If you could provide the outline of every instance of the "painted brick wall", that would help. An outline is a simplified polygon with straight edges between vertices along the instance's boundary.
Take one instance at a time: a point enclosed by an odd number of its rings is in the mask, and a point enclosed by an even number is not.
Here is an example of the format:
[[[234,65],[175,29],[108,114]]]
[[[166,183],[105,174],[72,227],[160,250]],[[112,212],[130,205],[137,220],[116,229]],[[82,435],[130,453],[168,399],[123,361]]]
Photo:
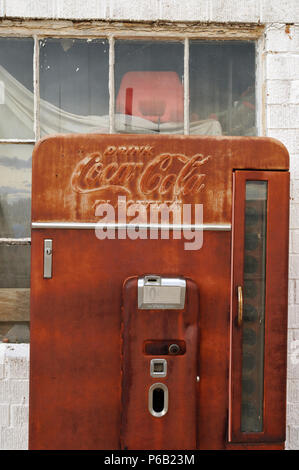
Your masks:
[[[156,20],[178,21],[245,22],[266,24],[264,47],[261,52],[264,66],[260,72],[259,83],[264,86],[266,96],[265,103],[265,133],[282,141],[290,151],[291,181],[291,195],[289,297],[288,391],[287,396],[287,449],[299,449],[299,46],[299,0],[189,0],[185,2],[178,0],[87,0],[83,2],[79,0],[0,0],[0,16],[10,18],[35,18],[131,20],[151,21]],[[0,449],[27,449],[28,409],[28,393],[29,345],[10,345],[0,344]]]

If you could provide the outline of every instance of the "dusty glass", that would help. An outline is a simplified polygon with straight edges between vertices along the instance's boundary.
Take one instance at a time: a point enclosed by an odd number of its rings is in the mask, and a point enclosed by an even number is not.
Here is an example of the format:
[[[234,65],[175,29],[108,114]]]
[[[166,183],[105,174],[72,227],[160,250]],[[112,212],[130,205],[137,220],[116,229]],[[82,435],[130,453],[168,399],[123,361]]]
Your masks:
[[[266,270],[266,246],[267,224],[267,181],[247,181],[246,186],[244,258],[244,309],[242,333],[242,403],[241,432],[261,432],[263,428],[264,373],[265,312],[265,292]],[[255,289],[247,289],[248,282]]]
[[[108,84],[109,62],[109,45],[107,40],[101,39],[76,39],[68,38],[58,39],[48,38],[40,41],[40,123],[41,135],[60,133],[90,133],[94,132],[107,133],[109,129],[109,101]]]
[[[190,134],[219,135],[256,135],[255,118],[255,42],[225,41],[195,41],[190,41],[190,58],[189,62],[190,80]]]
[[[0,139],[34,139],[33,111],[34,107],[33,80],[33,52],[34,42],[32,38],[2,38],[0,40]]]
[[[0,149],[0,238],[17,238],[30,237],[31,196],[31,179],[32,157],[33,145],[29,144],[1,144]]]
[[[184,113],[184,94],[183,79],[184,47],[182,42],[156,41],[119,41],[115,41],[115,128],[117,132],[128,133],[168,133],[179,134],[183,133]]]

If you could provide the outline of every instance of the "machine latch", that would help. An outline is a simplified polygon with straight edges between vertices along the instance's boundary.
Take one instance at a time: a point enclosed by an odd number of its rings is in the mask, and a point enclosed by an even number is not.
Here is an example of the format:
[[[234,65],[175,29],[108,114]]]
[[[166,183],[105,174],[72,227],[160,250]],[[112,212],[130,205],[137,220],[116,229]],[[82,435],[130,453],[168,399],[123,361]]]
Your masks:
[[[44,279],[48,279],[52,278],[52,239],[44,239],[44,259],[43,274]]]

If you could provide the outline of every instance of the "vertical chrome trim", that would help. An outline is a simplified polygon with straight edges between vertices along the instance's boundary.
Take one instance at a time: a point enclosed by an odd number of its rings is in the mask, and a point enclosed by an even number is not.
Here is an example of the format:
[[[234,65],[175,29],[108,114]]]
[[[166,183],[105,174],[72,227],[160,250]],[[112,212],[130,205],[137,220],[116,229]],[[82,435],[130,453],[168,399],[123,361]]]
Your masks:
[[[190,93],[189,86],[189,38],[185,38],[184,43],[184,135],[189,135],[190,131],[189,114],[189,97]]]
[[[35,34],[34,39],[34,44],[33,67],[33,79],[34,101],[34,127],[35,141],[39,140],[40,136],[40,94],[39,71],[39,39]]]
[[[114,135],[115,131],[115,121],[114,117],[115,99],[115,86],[114,73],[115,53],[115,49],[114,47],[115,43],[114,36],[109,36],[109,75],[108,79],[109,83],[109,133]]]
[[[163,417],[168,411],[168,403],[169,399],[168,394],[168,389],[166,385],[162,383],[153,383],[149,389],[148,400],[148,408],[151,415],[155,417]],[[164,408],[159,412],[154,411],[153,406],[153,393],[155,389],[156,389],[159,388],[163,390],[164,392]]]
[[[257,134],[258,136],[262,136],[267,135],[266,101],[267,93],[266,86],[265,62],[266,58],[265,47],[265,32],[255,43],[255,85],[255,101],[256,109],[255,122]]]

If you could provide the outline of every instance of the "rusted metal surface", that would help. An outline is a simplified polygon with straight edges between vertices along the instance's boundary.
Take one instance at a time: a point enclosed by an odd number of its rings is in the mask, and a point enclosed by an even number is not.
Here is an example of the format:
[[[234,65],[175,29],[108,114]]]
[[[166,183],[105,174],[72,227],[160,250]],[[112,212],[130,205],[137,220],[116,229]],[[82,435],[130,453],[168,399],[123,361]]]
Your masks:
[[[107,135],[100,138],[96,135],[74,135],[69,137],[59,136],[42,139],[35,148],[33,160],[33,173],[41,176],[32,180],[32,221],[74,221],[95,222],[95,206],[102,201],[115,205],[119,196],[127,197],[127,202],[141,201],[145,203],[152,201],[170,203],[177,200],[183,203],[200,203],[204,205],[204,223],[224,223],[231,222],[232,195],[232,170],[236,168],[241,169],[253,169],[257,167],[267,170],[288,169],[288,155],[284,146],[273,139],[259,138],[219,138],[191,136],[186,137],[158,136],[140,136]]]
[[[228,445],[228,425],[230,349],[232,322],[230,318],[231,290],[231,232],[205,231],[202,249],[193,251],[184,250],[184,240],[142,239],[97,239],[94,230],[46,229],[32,230],[30,412],[30,449],[117,449],[121,447],[138,448],[150,446],[157,449],[167,448],[164,434],[157,433],[153,441],[149,433],[143,445],[137,430],[150,433],[150,428],[142,429],[142,411],[134,411],[130,402],[122,399],[122,366],[132,371],[132,361],[122,362],[122,318],[133,320],[141,311],[126,308],[132,304],[137,291],[133,287],[127,305],[121,290],[126,279],[151,273],[169,276],[185,276],[199,288],[198,309],[191,314],[200,318],[199,337],[199,351],[196,358],[201,380],[195,384],[197,407],[193,412],[197,419],[186,423],[182,418],[177,421],[175,448],[195,447],[194,426],[197,425],[196,446],[201,449],[225,449]],[[288,170],[288,156],[284,147],[270,138],[217,138],[203,137],[78,135],[51,137],[40,142],[36,147],[33,158],[32,213],[34,222],[96,222],[95,205],[100,201],[116,202],[117,194],[126,195],[128,200],[172,202],[179,193],[181,203],[204,203],[204,223],[231,223],[233,170],[237,169]],[[53,274],[51,279],[43,279],[43,242],[45,238],[53,240]],[[281,234],[273,241],[284,264],[286,257],[285,235]],[[185,370],[180,370],[177,386],[181,397],[185,392]],[[135,338],[130,346],[139,357],[140,364],[146,361],[145,349],[137,351]],[[285,283],[276,315],[285,315]],[[275,266],[280,262],[275,256],[269,269],[276,283]],[[155,324],[144,326],[144,340],[154,340],[147,336],[147,329],[156,328]],[[281,443],[272,442],[269,448],[281,448]],[[140,369],[139,385],[144,372]],[[192,372],[196,365],[192,357]],[[188,395],[186,409],[189,417]],[[131,430],[136,423],[136,434]],[[169,411],[167,420],[173,419]],[[172,394],[174,385],[169,383]],[[178,359],[184,361],[183,354]]]
[[[197,434],[198,393],[199,385],[196,378],[199,377],[198,357],[199,307],[198,288],[194,281],[187,280],[185,309],[181,310],[140,310],[136,308],[137,302],[137,278],[131,278],[125,283],[123,293],[124,302],[123,327],[122,402],[122,418],[121,441],[122,449],[197,449]],[[165,416],[161,417],[152,416],[148,409],[148,394],[152,385],[159,382],[165,384],[168,388],[169,398],[168,410]],[[158,354],[149,356],[141,353],[145,341],[154,339],[177,344],[177,339],[186,341],[185,354],[170,355]],[[167,373],[165,378],[150,377],[150,364],[151,358],[164,358],[167,362]]]

